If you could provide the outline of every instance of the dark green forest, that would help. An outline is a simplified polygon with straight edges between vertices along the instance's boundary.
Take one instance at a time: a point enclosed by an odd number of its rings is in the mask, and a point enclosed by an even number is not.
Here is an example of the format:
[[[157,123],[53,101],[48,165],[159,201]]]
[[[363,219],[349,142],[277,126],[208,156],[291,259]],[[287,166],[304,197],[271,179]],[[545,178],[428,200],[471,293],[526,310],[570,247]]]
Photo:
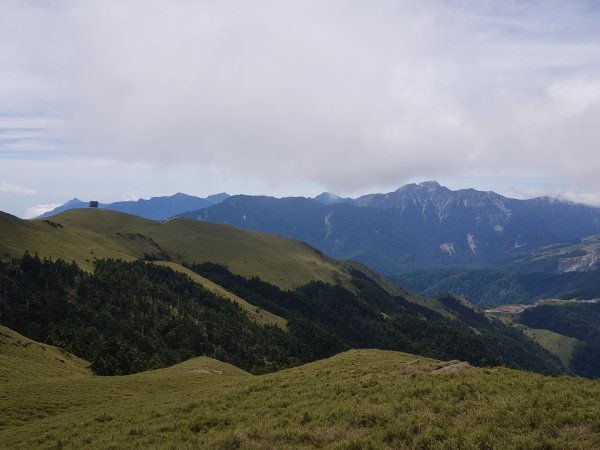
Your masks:
[[[378,348],[395,350],[424,355],[440,359],[459,359],[478,365],[501,365],[552,374],[562,373],[563,369],[556,358],[524,335],[520,330],[488,317],[461,303],[451,301],[452,296],[447,296],[445,306],[457,315],[457,320],[447,319],[431,309],[419,306],[401,297],[392,297],[374,282],[357,271],[353,272],[357,293],[353,294],[343,288],[319,283],[311,283],[292,292],[285,292],[256,278],[247,279],[230,273],[226,268],[214,264],[207,263],[190,266],[193,270],[223,286],[258,306],[288,318],[291,328],[310,320],[311,327],[316,327],[342,339],[348,345],[359,348]]]
[[[481,366],[504,365],[553,374],[561,373],[561,367],[555,358],[513,328],[488,319],[471,309],[448,298],[444,302],[461,320],[450,320],[429,309],[414,304],[400,297],[393,297],[359,272],[354,273],[355,292],[320,282],[312,282],[293,291],[284,291],[257,278],[244,279],[215,264],[191,265],[192,269],[216,282],[256,306],[285,317],[288,321],[288,332],[272,326],[254,324],[237,304],[212,294],[183,274],[140,260],[133,262],[110,260],[96,260],[94,273],[83,272],[75,264],[59,260],[53,261],[26,254],[21,259],[0,264],[0,323],[33,339],[61,347],[89,361],[94,372],[102,375],[125,374],[170,365],[197,355],[210,356],[254,373],[264,373],[326,357],[350,348],[377,348],[404,351],[442,359],[459,359]]]
[[[515,304],[528,303],[537,299],[550,298],[572,299],[570,298],[590,299],[600,297],[600,271],[559,273],[543,272],[520,272],[492,269],[439,269],[412,272],[395,275],[388,277],[394,282],[425,295],[434,296],[443,293],[450,293],[463,296],[472,302],[483,307],[492,307],[503,304]]]
[[[550,330],[563,335],[575,338],[580,340],[573,353],[571,367],[574,373],[591,378],[600,378],[600,320],[600,303],[562,303],[560,304],[544,304],[525,310],[520,316],[520,322],[530,327]]]
[[[298,355],[295,351],[298,347],[292,336],[275,327],[259,326],[249,321],[246,315],[237,304],[217,297],[181,274],[142,261],[128,262],[109,260],[97,260],[94,274],[83,273],[76,265],[58,261],[41,260],[36,256],[25,255],[20,262],[3,265],[1,282],[4,298],[0,313],[1,323],[33,339],[61,347],[91,362],[93,371],[102,375],[125,374],[170,365],[198,355],[208,355],[257,373],[269,371],[288,366],[313,357],[313,355]]]

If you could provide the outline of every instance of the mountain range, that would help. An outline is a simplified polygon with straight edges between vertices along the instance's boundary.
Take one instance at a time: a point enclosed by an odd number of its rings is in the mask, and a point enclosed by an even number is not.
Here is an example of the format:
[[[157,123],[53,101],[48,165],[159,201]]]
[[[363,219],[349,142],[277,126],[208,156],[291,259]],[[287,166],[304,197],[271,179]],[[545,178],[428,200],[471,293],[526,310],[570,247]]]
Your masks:
[[[153,220],[165,220],[183,211],[203,208],[217,204],[229,197],[227,193],[221,193],[202,198],[181,193],[177,193],[171,196],[153,197],[149,199],[141,199],[129,201],[122,201],[110,203],[99,203],[98,208],[131,214]],[[89,207],[89,202],[82,201],[77,198],[75,198],[52,210],[41,215],[37,218],[45,218],[50,217],[66,210],[84,208]]]
[[[417,270],[441,268],[478,268],[505,267],[511,264],[516,256],[524,255],[543,246],[574,241],[600,232],[600,208],[543,197],[523,200],[508,198],[495,193],[466,189],[453,191],[434,182],[410,184],[386,194],[371,194],[354,199],[342,198],[325,193],[313,198],[294,197],[284,198],[239,195],[233,196],[218,204],[179,215],[205,221],[234,225],[241,228],[279,234],[301,240],[334,257],[359,261],[384,274],[393,274]]]
[[[454,191],[431,181],[407,185],[387,194],[370,194],[355,199],[341,197],[331,193],[323,193],[313,198],[297,197],[278,198],[259,196],[217,194],[203,199],[182,194],[99,206],[104,208],[161,220],[174,216],[230,225],[246,229],[277,234],[302,241],[333,257],[361,262],[401,284],[427,295],[449,292],[465,296],[477,304],[492,306],[504,303],[520,303],[550,296],[565,298],[593,298],[600,295],[600,289],[594,273],[600,266],[600,220],[600,208],[543,197],[525,200],[511,199],[495,193],[466,189]],[[44,217],[61,210],[88,206],[79,200],[72,200]],[[184,213],[193,204],[195,209]]]

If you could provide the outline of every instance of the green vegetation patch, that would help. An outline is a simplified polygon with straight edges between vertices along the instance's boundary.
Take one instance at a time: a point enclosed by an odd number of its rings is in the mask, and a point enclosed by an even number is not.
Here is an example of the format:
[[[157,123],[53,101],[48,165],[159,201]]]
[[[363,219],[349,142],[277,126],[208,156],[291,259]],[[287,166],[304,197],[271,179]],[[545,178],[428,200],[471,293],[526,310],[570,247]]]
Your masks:
[[[0,385],[4,386],[8,384],[29,382],[52,378],[79,378],[92,375],[87,362],[59,348],[33,341],[3,326],[0,326]]]
[[[48,220],[25,221],[3,213],[0,216],[0,257],[20,257],[24,251],[55,259],[74,260],[85,270],[93,270],[93,260],[106,258],[132,260],[145,257],[150,259],[169,260],[179,263],[198,263],[210,261],[225,265],[234,272],[247,277],[258,276],[285,289],[290,289],[315,280],[331,283],[348,282],[350,277],[344,267],[303,243],[283,237],[238,229],[230,226],[177,218],[162,222],[148,220],[135,216],[106,210],[76,209],[61,213]]]
[[[439,359],[460,359],[479,366],[502,365],[553,374],[565,372],[557,358],[529,339],[520,330],[490,319],[464,300],[449,296],[435,300],[456,318],[451,320],[426,307],[414,303],[401,296],[392,296],[369,276],[353,271],[353,291],[322,282],[312,282],[289,292],[255,277],[248,279],[234,274],[222,266],[210,263],[191,265],[187,273],[212,282],[212,291],[179,270],[143,261],[96,260],[94,273],[83,272],[73,263],[49,260],[25,254],[22,259],[0,264],[0,291],[4,294],[0,306],[0,323],[37,340],[64,348],[91,362],[91,369],[98,375],[122,375],[170,365],[195,356],[206,355],[233,364],[253,373],[266,373],[327,357],[351,348],[379,348],[420,354]],[[286,331],[278,326],[257,323],[247,311],[252,306],[256,310],[265,310],[287,321]],[[236,298],[219,295],[224,289]]]
[[[600,352],[600,302],[553,302],[541,304],[525,310],[520,314],[519,322],[531,328],[545,329],[578,340],[573,350],[570,361],[570,369],[576,374],[592,378],[600,378],[600,360],[598,356]]]
[[[501,368],[475,368],[460,362],[441,362],[408,354],[373,350],[352,350],[321,361],[263,376],[249,376],[229,366],[207,359],[196,359],[174,368],[121,377],[96,377],[68,382],[57,380],[51,383],[31,384],[23,394],[13,391],[0,399],[5,424],[0,429],[0,446],[8,448],[92,448],[222,449],[305,448],[352,449],[356,448],[445,449],[595,449],[600,447],[600,383],[568,377],[555,378]],[[18,410],[25,410],[29,414],[19,416]]]
[[[239,304],[243,310],[247,313],[250,319],[259,324],[264,325],[274,325],[287,330],[287,321],[283,318],[269,312],[256,306],[252,305],[240,297],[228,291],[214,282],[179,264],[169,261],[156,261],[155,263],[162,266],[168,267],[175,271],[182,273],[186,275],[212,293]]]
[[[572,357],[577,344],[579,341],[577,339],[568,337],[548,330],[525,327],[524,328],[525,333],[545,348],[558,356],[565,367],[569,368]]]

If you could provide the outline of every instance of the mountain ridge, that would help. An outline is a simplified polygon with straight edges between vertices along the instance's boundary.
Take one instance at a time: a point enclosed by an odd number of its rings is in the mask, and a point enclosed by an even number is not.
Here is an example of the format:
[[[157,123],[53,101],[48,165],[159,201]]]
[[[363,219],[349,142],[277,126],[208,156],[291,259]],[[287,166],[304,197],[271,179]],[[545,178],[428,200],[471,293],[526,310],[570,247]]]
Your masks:
[[[169,196],[162,196],[152,197],[148,199],[141,199],[108,203],[99,203],[98,208],[105,209],[132,214],[152,220],[165,220],[173,216],[182,211],[193,209],[198,209],[217,204],[229,197],[229,194],[225,193],[212,194],[205,198],[197,197],[180,192]],[[42,219],[51,217],[61,212],[72,209],[85,208],[89,208],[89,203],[82,201],[76,197],[57,207],[35,218]]]
[[[301,240],[336,258],[356,260],[366,264],[380,273],[392,274],[422,269],[451,268],[480,268],[499,267],[518,254],[548,245],[562,243],[600,233],[600,208],[542,197],[524,200],[512,199],[493,192],[464,189],[453,191],[433,181],[403,186],[388,194],[370,194],[351,200],[338,201],[328,193],[314,198],[235,195],[217,205],[184,213],[177,216],[218,223],[224,223],[247,229],[278,234]]]

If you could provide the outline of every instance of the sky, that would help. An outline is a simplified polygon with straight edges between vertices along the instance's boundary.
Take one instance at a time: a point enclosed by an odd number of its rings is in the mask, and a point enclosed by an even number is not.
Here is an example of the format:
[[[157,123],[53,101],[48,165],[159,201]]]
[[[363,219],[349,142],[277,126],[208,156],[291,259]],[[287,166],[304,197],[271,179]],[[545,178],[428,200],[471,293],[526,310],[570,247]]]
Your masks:
[[[600,8],[595,0],[489,0],[303,0],[299,1],[157,0],[0,0],[0,210],[29,218],[73,198],[108,202],[184,192],[202,197],[216,192],[313,196],[325,190],[346,196],[391,191],[406,183],[433,179],[453,189],[472,187],[519,198],[549,195],[600,206]]]

